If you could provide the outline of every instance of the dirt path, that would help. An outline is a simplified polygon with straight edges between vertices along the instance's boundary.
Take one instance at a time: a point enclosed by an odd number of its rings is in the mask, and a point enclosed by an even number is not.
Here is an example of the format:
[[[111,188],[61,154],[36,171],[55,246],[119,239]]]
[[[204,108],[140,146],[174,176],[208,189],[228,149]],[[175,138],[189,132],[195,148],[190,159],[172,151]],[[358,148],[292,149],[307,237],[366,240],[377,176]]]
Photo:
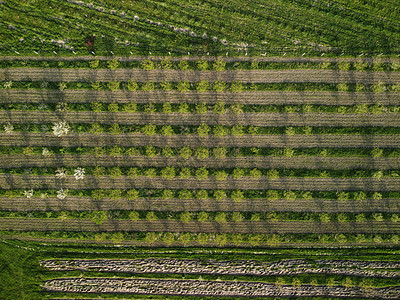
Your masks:
[[[358,286],[346,287],[342,286],[310,285],[302,285],[298,287],[290,285],[278,286],[274,284],[263,282],[229,281],[189,280],[163,279],[119,278],[61,278],[45,281],[44,288],[49,291],[59,292],[88,293],[124,293],[150,295],[203,296],[203,297],[210,296],[253,297],[322,297],[364,298],[381,299],[396,299],[400,291],[400,287],[372,288],[367,290]]]
[[[109,103],[113,102],[120,103],[149,103],[147,102],[160,103],[166,102],[175,103],[181,103],[183,102],[194,103],[204,102],[210,104],[214,104],[221,101],[227,104],[238,103],[249,105],[255,104],[260,105],[301,105],[305,104],[324,105],[348,105],[365,104],[400,105],[400,92],[377,93],[361,92],[337,92],[315,91],[311,92],[301,91],[253,91],[249,92],[245,91],[236,93],[228,92],[217,92],[213,91],[201,92],[194,91],[186,92],[157,90],[153,91],[135,91],[133,92],[125,90],[112,91],[82,90],[67,90],[61,91],[57,90],[35,89],[0,89],[0,99],[6,103],[58,103],[60,100],[68,103],[88,103],[92,102]]]
[[[245,177],[238,179],[229,178],[223,181],[218,181],[212,176],[206,179],[200,181],[193,177],[186,179],[177,178],[172,180],[168,180],[161,177],[148,178],[141,175],[134,179],[124,176],[114,179],[108,176],[101,176],[97,177],[89,175],[82,180],[77,180],[72,176],[66,176],[66,178],[59,179],[54,176],[0,174],[0,189],[58,189],[62,188],[67,189],[123,189],[138,188],[161,189],[223,189],[262,190],[268,189],[285,190],[326,191],[396,191],[400,190],[400,178],[393,178],[385,177],[381,179],[371,178],[333,178],[287,177],[271,180],[264,175],[259,178]]]
[[[42,167],[56,167],[63,166],[67,167],[102,166],[108,167],[115,166],[164,167],[168,166],[183,167],[235,168],[237,167],[246,168],[257,168],[288,169],[292,168],[301,169],[373,169],[377,170],[400,169],[400,160],[396,158],[349,157],[297,156],[299,157],[272,157],[254,156],[232,157],[220,158],[210,157],[206,159],[199,159],[192,157],[185,159],[179,156],[167,157],[158,155],[151,157],[139,155],[137,156],[121,156],[113,157],[109,155],[73,154],[56,154],[49,156],[36,155],[30,156],[19,154],[14,154],[10,155],[0,155],[0,168]]]
[[[378,234],[391,233],[399,234],[400,230],[400,223],[385,221],[380,222],[374,221],[368,221],[360,223],[347,222],[343,223],[332,222],[324,223],[308,221],[278,221],[274,222],[260,221],[249,221],[218,223],[214,221],[207,221],[203,222],[195,221],[191,221],[184,223],[177,220],[156,220],[154,221],[142,220],[133,221],[129,220],[106,220],[101,224],[97,224],[88,219],[71,219],[63,220],[59,219],[11,218],[0,218],[0,230],[33,231],[80,231],[99,232],[131,231],[148,232],[189,232],[198,233],[202,232],[213,233],[233,233],[254,234],[258,233],[271,234],[304,233],[302,234],[313,233],[328,234],[333,233],[350,234],[357,233],[361,234],[376,233]]]
[[[113,124],[115,123],[127,125],[137,124],[142,125],[150,124],[159,125],[201,125],[199,124],[234,126],[235,125],[270,127],[300,126],[329,127],[365,127],[369,126],[376,127],[400,127],[400,113],[369,114],[371,113],[361,114],[315,113],[244,113],[237,115],[229,113],[221,114],[217,114],[210,112],[204,114],[186,113],[144,113],[110,112],[76,111],[66,112],[34,111],[11,111],[0,111],[0,120],[14,124],[36,124],[51,123],[63,121],[70,123],[88,123]]]
[[[368,71],[352,71],[318,70],[307,69],[301,70],[257,70],[213,71],[192,71],[170,70],[156,70],[122,69],[111,70],[103,69],[75,69],[11,68],[9,69],[0,69],[0,81],[37,81],[60,82],[107,82],[115,80],[125,82],[131,80],[139,82],[144,82],[148,81],[157,82],[167,81],[174,82],[182,81],[197,82],[204,80],[211,82],[219,81],[230,82],[236,81],[252,83],[333,83],[331,84],[344,83],[377,84],[381,82],[387,84],[400,84],[400,72]]]
[[[69,196],[64,200],[60,200],[55,197],[49,197],[45,199],[39,198],[14,197],[11,199],[7,197],[0,197],[0,210],[7,211],[71,211],[75,210],[92,211],[125,210],[168,211],[218,211],[267,212],[271,211],[280,212],[313,212],[317,213],[324,212],[332,213],[339,212],[352,212],[352,213],[375,212],[400,213],[400,199],[384,199],[378,200],[368,199],[360,201],[354,200],[341,201],[336,199],[311,199],[313,200],[299,199],[294,200],[280,199],[271,201],[267,199],[244,199],[239,202],[234,201],[230,199],[217,200],[213,199],[186,199],[140,198],[133,200],[129,200],[125,198],[116,199],[108,198],[97,200],[90,197],[75,197]]]
[[[127,146],[143,146],[152,145],[158,147],[168,146],[181,148],[186,146],[195,147],[250,147],[309,148],[357,148],[361,147],[370,148],[400,148],[400,137],[397,135],[330,135],[306,135],[302,134],[294,135],[257,135],[229,136],[217,137],[213,135],[202,137],[195,135],[177,135],[167,136],[159,135],[149,136],[139,133],[114,135],[107,133],[97,135],[88,133],[71,133],[62,137],[57,137],[50,133],[20,132],[9,134],[0,131],[0,146],[37,146],[50,147],[54,146],[63,147],[71,147],[80,146],[91,147],[112,145]]]

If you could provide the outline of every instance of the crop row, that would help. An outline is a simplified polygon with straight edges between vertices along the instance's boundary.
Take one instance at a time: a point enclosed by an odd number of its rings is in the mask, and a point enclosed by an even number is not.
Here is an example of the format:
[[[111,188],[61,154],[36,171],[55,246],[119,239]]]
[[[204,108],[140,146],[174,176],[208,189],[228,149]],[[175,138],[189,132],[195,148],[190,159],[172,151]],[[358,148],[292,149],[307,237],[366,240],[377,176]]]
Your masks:
[[[235,115],[239,115],[243,118],[243,113],[249,114],[258,113],[292,113],[301,113],[344,114],[374,114],[379,115],[381,114],[400,113],[400,106],[366,105],[368,104],[353,105],[351,106],[315,105],[249,105],[235,104],[227,105],[223,102],[218,102],[213,105],[204,103],[187,103],[183,102],[179,104],[175,103],[164,102],[163,104],[159,103],[138,104],[136,103],[120,104],[113,102],[109,104],[96,102],[80,103],[71,103],[61,102],[57,104],[53,103],[48,104],[42,103],[6,103],[0,104],[0,111],[9,111],[21,113],[26,111],[35,112],[57,112],[57,116],[63,115],[63,112],[79,112],[83,111],[90,112],[111,112],[111,114],[118,112],[131,113],[162,113],[167,115],[173,113],[185,115],[190,113],[208,116],[212,113],[220,115],[230,114]]]
[[[342,135],[346,134],[355,135],[395,135],[400,134],[400,128],[396,126],[397,122],[392,124],[395,126],[366,126],[362,125],[357,127],[329,126],[319,126],[315,127],[307,126],[283,126],[277,127],[245,125],[236,125],[230,126],[218,124],[210,126],[204,123],[197,125],[181,125],[177,124],[171,125],[157,125],[143,121],[142,124],[121,124],[115,123],[109,124],[89,123],[68,123],[64,121],[49,123],[44,120],[36,124],[27,123],[14,125],[10,123],[3,124],[3,129],[6,134],[11,134],[14,132],[36,132],[47,133],[52,131],[55,136],[59,137],[64,136],[70,133],[89,133],[97,135],[105,133],[109,133],[113,135],[126,134],[134,134],[141,133],[147,136],[161,135],[166,136],[179,135],[183,136],[194,135],[201,137],[212,135],[219,137],[226,136],[263,135],[284,135],[288,136],[297,135]],[[152,116],[152,114],[143,114],[146,116]],[[179,118],[179,113],[174,116]]]
[[[318,177],[314,178],[288,177],[272,179],[266,176],[262,176],[257,178],[251,177],[244,177],[236,179],[229,177],[221,181],[214,178],[207,178],[202,180],[192,177],[185,179],[176,178],[172,180],[163,178],[158,176],[153,177],[139,176],[132,178],[125,176],[114,178],[110,176],[95,176],[89,175],[84,177],[83,179],[68,175],[63,178],[45,175],[40,176],[34,175],[24,175],[0,174],[0,188],[7,189],[95,189],[100,187],[106,189],[118,189],[141,188],[164,189],[164,188],[175,189],[227,189],[260,190],[265,189],[288,190],[335,191],[395,191],[400,190],[400,179],[384,177],[382,178],[332,178]]]
[[[398,158],[368,157],[332,157],[316,156],[272,157],[258,156],[226,157],[225,151],[221,150],[221,157],[216,150],[217,155],[207,157],[213,153],[202,148],[187,153],[195,156],[167,156],[156,155],[152,156],[138,155],[126,155],[118,154],[115,156],[100,154],[94,156],[93,154],[58,154],[34,155],[26,152],[27,155],[20,154],[8,155],[0,155],[0,168],[43,167],[72,167],[95,166],[112,167],[116,166],[123,167],[135,166],[142,167],[164,167],[173,166],[177,167],[238,168],[258,168],[281,169],[320,169],[341,170],[345,169],[384,170],[393,170],[400,169],[400,162]]]
[[[130,260],[124,259],[120,260],[104,259],[89,260],[85,259],[63,260],[45,260],[40,262],[42,266],[53,271],[70,271],[77,270],[82,271],[136,273],[171,273],[224,275],[247,276],[280,276],[306,274],[333,274],[349,276],[356,276],[379,277],[393,278],[400,277],[400,273],[397,270],[393,271],[385,271],[381,269],[399,269],[400,265],[396,262],[340,261],[326,261],[320,260],[314,263],[302,259],[292,260],[286,260],[270,263],[261,263],[257,261],[248,261],[244,260],[234,262],[209,260],[203,261],[199,260],[179,259],[163,259],[156,258],[152,259],[136,259]],[[333,267],[333,263],[338,263],[338,266]]]
[[[319,234],[328,233],[350,233],[365,234],[369,233],[378,234],[398,234],[400,231],[400,222],[382,221],[348,222],[341,223],[337,222],[283,221],[275,221],[271,222],[261,221],[239,221],[241,222],[228,221],[221,223],[214,221],[189,221],[185,222],[178,220],[171,220],[167,219],[161,220],[123,220],[119,219],[105,220],[97,223],[89,219],[47,219],[25,218],[0,218],[0,230],[7,231],[27,231],[31,230],[38,231],[98,231],[102,232],[123,231],[156,232],[190,232],[229,233],[266,233],[270,234],[303,233],[315,233]]]
[[[159,210],[142,211],[120,210],[116,206],[113,210],[105,211],[87,211],[83,210],[73,211],[68,210],[47,212],[32,210],[28,212],[24,211],[14,211],[10,212],[4,211],[0,212],[0,217],[5,218],[16,218],[25,219],[29,218],[38,219],[60,219],[65,220],[88,219],[99,225],[108,220],[127,220],[136,221],[145,220],[150,221],[174,220],[189,223],[195,220],[199,222],[215,221],[219,224],[223,224],[233,222],[240,224],[244,222],[252,221],[257,222],[261,221],[268,222],[284,222],[289,221],[293,222],[298,221],[309,223],[322,223],[339,223],[346,224],[355,222],[362,224],[371,222],[369,221],[384,222],[387,224],[399,223],[400,219],[399,214],[381,213],[364,213],[360,214],[344,212],[338,213],[329,213],[295,212],[289,211],[279,212],[271,211],[254,213],[250,212],[245,212],[195,211],[188,210],[184,212],[176,211],[172,211],[167,208],[163,211]]]
[[[254,91],[237,93],[208,91],[204,92],[191,91],[182,93],[178,91],[125,91],[120,90],[114,91],[86,90],[62,90],[28,89],[0,89],[0,99],[2,99],[2,103],[57,103],[61,101],[68,103],[89,103],[93,102],[102,103],[161,103],[165,102],[176,103],[201,103],[214,104],[218,102],[223,102],[227,104],[260,105],[302,105],[306,104],[315,105],[357,105],[364,104],[399,105],[400,101],[400,93],[396,92],[385,93],[345,92],[317,91]]]
[[[291,297],[322,297],[353,297],[368,298],[391,299],[397,299],[397,295],[400,291],[400,287],[389,287],[377,289],[364,289],[358,286],[354,287],[334,286],[335,287],[323,286],[301,285],[296,287],[291,285],[279,285],[261,282],[229,281],[184,280],[148,279],[104,278],[63,278],[53,279],[45,282],[44,287],[47,291],[61,292],[90,293],[125,293],[149,295],[157,295],[216,296],[253,297],[280,297],[284,296]]]
[[[0,119],[4,122],[15,124],[34,124],[53,123],[63,121],[70,123],[77,122],[81,124],[94,124],[92,123],[130,125],[134,124],[143,125],[149,124],[160,125],[198,125],[205,124],[215,126],[215,125],[234,126],[240,125],[245,126],[279,127],[290,126],[303,126],[317,127],[321,126],[330,127],[366,127],[371,126],[400,127],[399,116],[397,113],[387,113],[378,115],[372,114],[347,114],[325,113],[241,113],[240,115],[207,113],[202,114],[182,113],[140,113],[118,112],[97,112],[87,111],[83,112],[75,111],[62,112],[34,111],[12,111],[0,111]]]
[[[388,84],[400,84],[400,72],[393,72],[391,73],[379,71],[373,72],[351,71],[319,70],[250,70],[246,71],[242,70],[228,71],[192,71],[170,70],[142,70],[126,69],[106,70],[94,69],[96,70],[81,69],[77,70],[73,69],[62,69],[20,68],[13,69],[0,69],[0,81],[36,81],[59,82],[109,82],[110,80],[144,82],[148,81],[157,82],[167,81],[172,82],[184,81],[189,82],[199,82],[203,80],[211,82],[219,81],[230,82],[236,81],[249,83],[283,83],[287,82],[292,83],[350,83],[373,84],[381,83]]]
[[[89,154],[97,156],[101,162],[115,159],[123,164],[127,157],[132,157],[133,161],[138,157],[143,157],[144,162],[152,157],[162,163],[162,157],[168,157],[177,162],[182,158],[190,161],[195,160],[197,148],[183,147],[184,148],[158,147],[151,146],[131,147],[110,146],[102,147],[70,147],[66,148],[62,147],[14,147],[0,146],[0,155],[11,155],[9,159],[15,159],[18,165],[21,161],[25,161],[29,160],[28,156],[32,156],[31,161],[37,160],[38,164],[46,160],[45,157],[51,161],[55,154],[57,159],[68,161],[72,157],[79,160],[83,157],[87,158],[90,165]],[[208,152],[210,158],[202,158],[210,161],[211,165],[214,158],[220,159],[227,163],[231,158],[239,161],[245,157],[256,162],[260,159],[267,158],[271,159],[271,163],[279,158],[286,157],[289,162],[291,157],[320,157],[322,162],[326,161],[322,158],[343,157],[351,157],[355,158],[368,159],[375,163],[380,164],[387,159],[395,158],[400,156],[400,149],[384,149],[376,148],[372,149],[364,148],[352,148],[348,149],[336,148],[274,148],[252,147],[248,148],[244,147],[240,148],[230,147],[215,147],[213,148],[202,148],[202,151]],[[395,169],[396,162],[392,162]],[[56,156],[60,154],[64,154],[64,156]]]
[[[236,200],[227,198],[219,200],[209,198],[205,199],[191,198],[187,199],[171,198],[137,198],[133,201],[126,197],[112,198],[106,197],[99,199],[95,199],[88,197],[67,196],[66,200],[50,196],[43,198],[37,197],[29,198],[17,196],[12,198],[0,197],[0,209],[3,211],[71,211],[75,210],[80,211],[106,211],[113,210],[172,211],[218,211],[227,212],[231,211],[252,212],[266,212],[270,211],[281,212],[308,212],[321,213],[326,212],[331,213],[336,212],[371,213],[373,212],[400,213],[400,203],[399,199],[366,199],[362,201],[339,201],[335,199],[312,199],[312,200],[297,198],[293,201],[281,198],[276,200],[266,199],[248,199],[248,198]]]
[[[305,56],[263,57],[239,56],[233,57],[197,56],[182,56],[178,57],[174,56],[142,56],[138,55],[130,56],[114,56],[110,60],[110,56],[102,56],[98,55],[94,57],[91,55],[67,56],[22,56],[9,56],[5,55],[0,57],[0,61],[37,61],[41,62],[45,61],[50,62],[66,62],[71,61],[76,63],[79,62],[87,62],[87,67],[91,66],[88,63],[95,60],[105,63],[108,67],[109,61],[116,60],[119,62],[141,62],[150,60],[154,63],[154,67],[160,69],[166,69],[161,61],[168,60],[179,65],[180,61],[186,61],[189,63],[198,65],[206,61],[209,67],[218,60],[222,60],[229,64],[237,62],[247,63],[258,62],[260,63],[259,67],[262,67],[262,63],[302,64],[317,64],[332,63],[330,64],[350,63],[355,64],[354,68],[357,69],[358,64],[378,65],[382,64],[396,64],[400,63],[398,59],[387,57],[366,57],[362,58],[346,57],[309,57]],[[203,70],[204,66],[201,66],[201,70]]]
[[[16,132],[9,134],[0,131],[0,146],[33,146],[56,147],[94,147],[110,145],[118,145],[122,147],[129,146],[146,146],[182,148],[188,145],[192,147],[239,147],[298,148],[313,148],[317,147],[322,148],[357,148],[361,147],[366,148],[400,148],[400,138],[396,135],[349,135],[345,134],[335,135],[263,135],[225,136],[219,137],[212,135],[208,136],[188,135],[190,134],[166,136],[157,134],[152,136],[140,133],[128,134],[117,134],[117,135],[106,133],[99,134],[81,133],[70,133],[61,138],[55,136],[51,133],[21,132]]]
[[[28,199],[35,198],[45,199],[52,197],[56,197],[61,200],[67,197],[90,197],[97,200],[111,198],[115,201],[121,199],[136,200],[140,202],[139,198],[144,198],[149,201],[154,201],[154,198],[177,201],[178,198],[183,204],[185,200],[195,201],[194,199],[206,201],[215,201],[221,202],[231,200],[238,203],[244,200],[265,201],[271,201],[286,200],[287,202],[302,201],[319,201],[336,199],[342,202],[352,201],[349,203],[382,200],[382,202],[400,199],[400,191],[381,192],[371,191],[352,191],[348,192],[340,191],[308,191],[286,190],[222,190],[218,189],[212,190],[197,189],[193,190],[183,189],[153,189],[139,188],[137,189],[122,189],[64,190],[43,189],[37,190],[32,189],[28,191],[16,189],[0,190],[0,195],[5,197],[17,199],[22,196]],[[395,210],[397,205],[393,205]]]

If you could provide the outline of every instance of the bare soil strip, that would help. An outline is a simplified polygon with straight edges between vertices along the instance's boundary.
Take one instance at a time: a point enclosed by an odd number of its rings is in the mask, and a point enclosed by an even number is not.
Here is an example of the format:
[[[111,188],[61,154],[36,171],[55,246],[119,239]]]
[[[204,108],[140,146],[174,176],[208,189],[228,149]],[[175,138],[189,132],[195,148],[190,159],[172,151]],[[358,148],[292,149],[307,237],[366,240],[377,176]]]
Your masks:
[[[214,221],[207,221],[203,222],[195,221],[184,222],[177,220],[157,220],[153,221],[143,220],[134,221],[117,219],[107,220],[98,225],[89,219],[69,219],[65,220],[61,219],[9,218],[0,218],[0,230],[8,231],[12,230],[19,231],[72,231],[107,232],[128,231],[151,232],[187,232],[198,233],[202,232],[215,233],[231,233],[254,234],[258,233],[269,234],[282,234],[293,233],[304,234],[308,233],[323,234],[347,233],[352,234],[396,234],[400,233],[400,223],[388,221],[369,221],[356,223],[352,222],[341,223],[335,222],[329,222],[325,223],[308,221],[276,221],[272,222],[262,221],[249,221],[218,223]]]
[[[210,112],[202,114],[188,113],[153,113],[105,112],[80,111],[62,112],[40,111],[10,111],[0,111],[0,120],[14,124],[36,124],[51,123],[63,121],[70,123],[82,123],[91,124],[95,123],[106,124],[116,124],[130,125],[135,124],[144,125],[148,124],[161,125],[198,125],[202,124],[232,126],[237,125],[271,127],[300,126],[325,127],[400,127],[400,113],[371,114],[373,113],[354,114],[324,113],[244,113],[237,115],[229,113],[222,114],[218,114]]]
[[[294,69],[290,70],[254,70],[216,71],[192,71],[170,70],[156,70],[122,69],[111,70],[103,69],[59,69],[49,68],[45,69],[41,68],[11,68],[9,69],[0,69],[0,81],[37,81],[60,82],[107,82],[115,80],[120,81],[126,81],[133,80],[139,82],[144,82],[148,81],[157,82],[167,81],[174,82],[182,81],[195,82],[199,82],[205,80],[212,82],[218,81],[231,82],[236,81],[254,83],[346,83],[376,84],[381,82],[387,84],[400,84],[400,72],[368,71],[348,71],[326,70],[314,70],[310,69],[298,70]]]
[[[0,146],[37,146],[50,147],[54,146],[63,147],[75,147],[80,146],[93,147],[113,145],[124,146],[143,146],[152,145],[158,147],[163,147],[168,146],[181,148],[189,145],[192,147],[256,147],[287,148],[291,147],[296,148],[362,148],[400,148],[400,136],[396,135],[319,135],[259,135],[227,136],[219,137],[212,135],[201,137],[193,134],[168,136],[158,135],[150,136],[140,133],[115,135],[108,133],[103,133],[98,135],[87,133],[71,133],[60,138],[55,136],[51,133],[21,132],[16,132],[8,135],[4,132],[0,132]]]
[[[278,286],[274,284],[262,282],[228,281],[186,280],[148,279],[105,278],[60,278],[51,280],[45,282],[44,287],[48,291],[60,292],[91,293],[125,293],[151,295],[223,296],[244,297],[322,297],[349,297],[381,299],[398,299],[397,297],[400,292],[399,286],[371,289],[367,290],[357,286],[352,287],[336,286],[322,286],[302,285],[298,287],[288,285]]]
[[[129,91],[125,90],[111,91],[85,90],[67,90],[61,91],[57,90],[35,89],[0,89],[0,99],[5,103],[57,103],[61,101],[69,103],[88,103],[92,102],[107,103],[128,103],[132,102],[139,103],[161,103],[165,102],[176,103],[186,102],[191,103],[197,103],[202,102],[210,104],[214,104],[218,102],[224,102],[227,104],[238,103],[248,105],[301,105],[305,104],[326,105],[350,105],[363,104],[400,105],[400,92],[377,93],[363,92],[338,92],[316,91],[258,91],[231,93],[233,92],[217,92],[213,91],[201,92],[194,91],[186,92],[157,90],[153,91]]]
[[[0,155],[0,168],[42,167],[73,167],[96,166],[112,167],[117,166],[126,167],[130,166],[147,167],[165,167],[169,166],[180,167],[198,167],[219,168],[254,168],[277,169],[331,169],[335,170],[352,169],[368,169],[377,170],[400,169],[400,160],[397,158],[387,158],[357,157],[353,156],[347,157],[300,156],[296,157],[277,157],[257,156],[235,157],[218,158],[212,157],[204,159],[199,159],[192,157],[185,159],[179,156],[167,157],[159,155],[150,157],[141,155],[135,156],[120,155],[115,157],[108,155],[78,154],[55,154],[48,156],[38,155],[38,154],[30,156],[21,154],[12,154],[10,155]]]
[[[395,262],[384,262],[354,261],[334,261],[338,263],[337,268],[328,261],[319,260],[316,264],[302,259],[284,260],[277,262],[262,262],[245,260],[235,261],[235,263],[228,261],[180,259],[149,258],[151,259],[121,259],[117,260],[109,259],[101,259],[91,260],[85,259],[63,260],[46,260],[40,262],[42,266],[52,271],[70,271],[74,270],[98,272],[114,272],[131,273],[196,274],[230,275],[241,276],[280,276],[306,274],[332,274],[350,276],[362,276],[388,278],[396,278],[400,277],[400,271],[385,271],[384,268],[396,269],[400,268],[400,264]]]
[[[229,199],[216,200],[214,199],[180,199],[174,198],[170,199],[158,198],[139,198],[134,200],[130,200],[125,198],[114,199],[110,198],[94,199],[90,197],[78,197],[68,196],[65,200],[60,200],[55,197],[39,198],[14,197],[11,199],[7,197],[0,197],[0,210],[7,211],[92,211],[125,210],[164,211],[172,211],[176,212],[185,211],[195,212],[204,211],[219,211],[228,212],[232,211],[251,212],[313,212],[318,213],[325,212],[330,213],[347,212],[358,213],[377,212],[400,213],[400,199],[379,199],[381,200],[368,199],[360,201],[354,200],[340,201],[336,199],[314,199],[310,200],[302,199],[289,200],[285,199],[272,200],[264,199],[244,199],[239,202]]]
[[[263,190],[267,189],[288,190],[324,191],[400,191],[400,178],[392,178],[388,177],[380,178],[338,178],[286,177],[272,180],[265,176],[259,178],[245,177],[238,179],[234,179],[229,176],[227,180],[219,181],[212,177],[199,181],[194,177],[187,179],[176,178],[171,180],[157,176],[151,178],[143,176],[139,176],[133,179],[126,176],[121,176],[115,180],[109,176],[100,176],[96,177],[91,175],[86,176],[81,180],[76,180],[74,176],[70,176],[60,179],[55,176],[45,175],[26,175],[0,174],[0,189],[7,189],[87,189],[123,189],[138,188],[161,189],[224,189]]]

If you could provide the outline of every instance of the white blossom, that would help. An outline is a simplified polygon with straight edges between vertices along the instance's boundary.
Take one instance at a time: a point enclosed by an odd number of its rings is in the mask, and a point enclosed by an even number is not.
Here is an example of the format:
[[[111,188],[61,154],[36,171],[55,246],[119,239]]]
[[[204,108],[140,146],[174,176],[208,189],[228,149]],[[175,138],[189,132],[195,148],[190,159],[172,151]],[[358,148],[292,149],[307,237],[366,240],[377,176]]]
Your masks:
[[[84,179],[85,175],[85,169],[80,167],[76,168],[74,171],[74,175],[76,180]]]
[[[66,198],[68,193],[68,189],[61,189],[57,191],[57,198],[61,200],[65,199]]]
[[[6,89],[10,89],[12,86],[12,81],[9,81],[4,83],[4,88]]]
[[[50,156],[52,153],[49,149],[45,148],[43,148],[42,151],[42,155],[46,156]]]
[[[58,137],[60,137],[64,135],[68,134],[68,133],[70,129],[69,125],[64,121],[62,121],[60,122],[52,124],[55,125],[52,127],[53,131],[53,134]]]
[[[64,178],[66,175],[66,170],[63,168],[59,168],[57,169],[56,170],[56,175],[54,175],[58,178]]]
[[[9,123],[5,125],[4,124],[4,129],[7,134],[11,134],[13,132],[14,128],[15,127],[11,124]]]
[[[34,192],[33,189],[29,189],[31,190],[25,190],[24,192],[24,196],[29,199],[32,198]]]

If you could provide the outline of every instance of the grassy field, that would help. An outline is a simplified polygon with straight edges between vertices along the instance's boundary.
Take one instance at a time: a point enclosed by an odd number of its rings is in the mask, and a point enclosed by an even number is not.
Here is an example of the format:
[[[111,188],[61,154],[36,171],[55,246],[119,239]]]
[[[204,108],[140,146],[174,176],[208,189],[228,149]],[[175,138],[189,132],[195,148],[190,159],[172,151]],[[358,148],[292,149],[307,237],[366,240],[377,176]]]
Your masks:
[[[398,54],[400,35],[397,30],[400,20],[397,2],[389,0],[383,1],[322,1],[317,2],[308,0],[296,1],[283,0],[277,1],[253,1],[246,3],[236,0],[222,2],[218,1],[197,2],[199,1],[121,1],[109,0],[105,1],[47,0],[18,2],[14,0],[9,0],[0,4],[2,18],[0,24],[1,54],[13,54],[32,55],[35,51],[41,54],[62,54],[77,55],[88,54],[92,51],[98,54],[108,55],[117,54],[166,54],[170,52],[174,55],[191,54],[218,54],[238,56],[248,53],[254,55],[264,54],[273,55],[287,53],[293,55],[307,53],[312,55],[324,53],[355,55],[363,53],[370,55],[387,54]]]

